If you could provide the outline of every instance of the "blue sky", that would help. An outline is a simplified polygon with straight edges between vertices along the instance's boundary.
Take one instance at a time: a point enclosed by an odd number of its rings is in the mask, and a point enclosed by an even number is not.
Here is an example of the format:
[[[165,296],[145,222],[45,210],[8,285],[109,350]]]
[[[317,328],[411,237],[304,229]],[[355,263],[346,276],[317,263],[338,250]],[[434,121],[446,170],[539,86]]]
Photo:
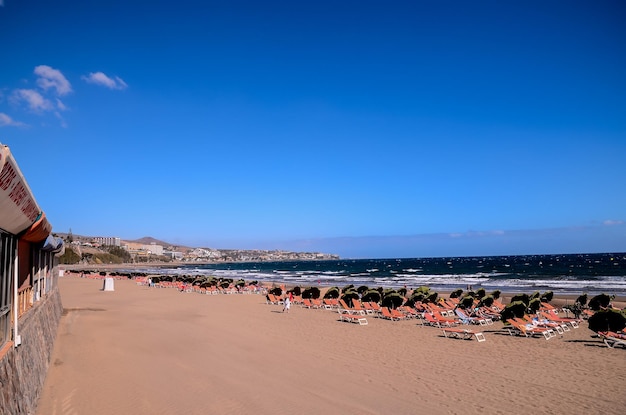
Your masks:
[[[58,232],[129,239],[151,236],[176,244],[219,248],[311,250],[336,253],[344,257],[406,257],[626,251],[626,17],[626,5],[620,1],[317,1],[313,2],[133,1],[86,1],[0,0],[0,141],[10,147],[37,200]]]

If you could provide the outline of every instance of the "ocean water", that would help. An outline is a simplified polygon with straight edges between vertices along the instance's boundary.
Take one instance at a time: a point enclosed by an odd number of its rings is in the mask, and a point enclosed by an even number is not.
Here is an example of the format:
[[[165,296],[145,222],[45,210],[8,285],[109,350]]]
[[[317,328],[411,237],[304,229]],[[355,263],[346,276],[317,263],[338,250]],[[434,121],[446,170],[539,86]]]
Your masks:
[[[626,253],[601,253],[595,254],[533,255],[511,256],[439,258],[360,259],[349,260],[232,263],[197,265],[193,264],[168,268],[155,268],[148,272],[163,275],[207,275],[237,279],[269,281],[299,285],[303,287],[315,285],[324,286],[366,285],[372,287],[409,287],[428,286],[435,290],[453,290],[459,288],[466,290],[469,285],[475,290],[482,287],[489,291],[498,289],[504,292],[518,292],[551,291],[562,294],[595,294],[604,293],[626,296]]]

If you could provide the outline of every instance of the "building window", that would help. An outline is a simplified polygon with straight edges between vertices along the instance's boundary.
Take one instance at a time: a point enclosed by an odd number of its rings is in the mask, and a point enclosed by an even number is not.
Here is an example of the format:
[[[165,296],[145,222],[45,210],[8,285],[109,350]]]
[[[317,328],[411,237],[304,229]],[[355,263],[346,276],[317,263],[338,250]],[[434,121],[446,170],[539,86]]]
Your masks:
[[[11,311],[13,288],[13,265],[16,253],[17,239],[16,237],[7,233],[0,231],[0,348],[10,339]]]

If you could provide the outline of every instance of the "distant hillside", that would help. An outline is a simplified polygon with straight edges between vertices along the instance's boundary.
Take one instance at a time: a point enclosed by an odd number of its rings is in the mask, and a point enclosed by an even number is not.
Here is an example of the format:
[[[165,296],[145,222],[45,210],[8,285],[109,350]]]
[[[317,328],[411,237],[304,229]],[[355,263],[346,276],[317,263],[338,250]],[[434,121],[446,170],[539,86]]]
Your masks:
[[[120,238],[123,242],[136,244],[147,245],[154,243],[161,246],[166,247],[174,246],[179,250],[185,252],[195,248],[184,246],[182,246],[163,241],[152,237],[147,236],[135,240],[131,240]],[[91,241],[95,237],[75,234],[72,235],[73,240],[77,240],[87,242]],[[68,233],[55,233],[55,235],[64,239],[67,239],[69,235]]]
[[[133,240],[124,240],[127,242],[142,244],[147,245],[154,243],[158,245],[164,246],[168,246],[175,245],[164,241],[159,240],[155,238],[146,236],[139,239]]]
[[[184,257],[178,257],[177,260],[188,261],[222,262],[287,261],[340,259],[338,255],[315,252],[296,252],[277,250],[252,250],[193,248],[173,244],[151,237],[144,237],[133,240],[120,240],[123,247],[127,246],[129,250],[118,247],[92,245],[93,237],[71,234],[72,244],[68,244],[65,254],[60,259],[61,264],[75,264],[79,263],[94,264],[109,264],[147,262],[154,261],[166,263],[171,261],[170,257],[154,255],[149,250],[142,254],[137,250],[145,250],[144,246],[154,244],[161,246],[167,250],[181,252]],[[68,241],[68,234],[56,234]]]
[[[151,237],[146,236],[135,240],[123,240],[124,242],[133,244],[150,245],[152,242],[165,248],[171,247],[175,247],[177,251],[185,253],[195,248],[190,247],[173,244]]]
[[[119,238],[123,247],[125,245],[133,249],[141,249],[143,245],[149,245],[153,243],[161,246],[166,249],[183,253],[184,256],[193,252],[195,260],[202,258],[213,261],[231,261],[235,262],[245,260],[249,261],[253,260],[257,261],[278,260],[309,260],[332,259],[338,259],[339,255],[314,252],[296,252],[276,250],[258,250],[218,249],[191,247],[173,244],[152,237],[146,236],[141,238],[133,240]],[[81,247],[77,249],[81,257],[83,253],[94,255],[103,251],[99,247],[91,248],[89,244],[95,238],[91,236],[72,234],[72,241],[81,243]],[[60,237],[68,241],[69,233],[55,233],[55,235]]]

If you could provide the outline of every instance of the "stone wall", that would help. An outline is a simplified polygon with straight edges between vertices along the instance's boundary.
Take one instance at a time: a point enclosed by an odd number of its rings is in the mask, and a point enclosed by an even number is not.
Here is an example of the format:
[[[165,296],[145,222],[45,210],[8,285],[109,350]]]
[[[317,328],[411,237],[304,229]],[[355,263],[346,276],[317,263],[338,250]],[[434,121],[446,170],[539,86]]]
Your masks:
[[[58,285],[44,297],[20,319],[18,329],[23,343],[16,348],[12,347],[0,361],[0,415],[11,415],[24,414],[31,415],[35,413],[39,397],[42,391],[51,357],[59,323],[63,310]]]

